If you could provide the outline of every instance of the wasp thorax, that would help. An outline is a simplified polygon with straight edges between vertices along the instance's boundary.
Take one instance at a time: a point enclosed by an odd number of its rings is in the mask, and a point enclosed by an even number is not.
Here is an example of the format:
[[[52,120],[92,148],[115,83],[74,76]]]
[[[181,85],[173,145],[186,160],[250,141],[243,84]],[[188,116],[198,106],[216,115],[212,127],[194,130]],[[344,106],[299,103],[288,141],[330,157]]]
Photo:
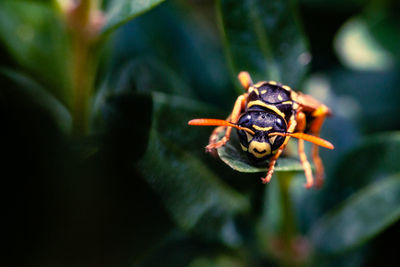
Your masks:
[[[242,130],[237,130],[239,137],[241,146],[243,150],[247,152],[248,155],[252,160],[257,161],[263,160],[271,156],[283,144],[285,137],[279,136],[269,136],[270,133],[277,132],[286,132],[287,128],[286,123],[283,118],[275,114],[262,111],[249,111],[244,113],[243,113],[238,122],[239,126],[251,129],[254,133],[254,135],[246,131]]]

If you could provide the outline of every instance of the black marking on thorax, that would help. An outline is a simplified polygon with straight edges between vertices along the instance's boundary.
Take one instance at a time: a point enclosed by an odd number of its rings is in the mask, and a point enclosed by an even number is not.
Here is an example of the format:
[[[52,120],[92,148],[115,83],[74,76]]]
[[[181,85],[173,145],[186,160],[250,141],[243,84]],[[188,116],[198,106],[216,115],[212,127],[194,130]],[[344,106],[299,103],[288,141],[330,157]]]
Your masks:
[[[290,118],[295,112],[293,108],[293,102],[291,98],[291,90],[285,89],[279,84],[270,84],[267,82],[262,83],[257,83],[254,87],[249,90],[249,94],[247,100],[247,110],[267,110],[271,111],[272,105],[279,111],[273,111],[279,115],[283,114],[283,118],[288,122]],[[270,109],[267,106],[271,107]]]

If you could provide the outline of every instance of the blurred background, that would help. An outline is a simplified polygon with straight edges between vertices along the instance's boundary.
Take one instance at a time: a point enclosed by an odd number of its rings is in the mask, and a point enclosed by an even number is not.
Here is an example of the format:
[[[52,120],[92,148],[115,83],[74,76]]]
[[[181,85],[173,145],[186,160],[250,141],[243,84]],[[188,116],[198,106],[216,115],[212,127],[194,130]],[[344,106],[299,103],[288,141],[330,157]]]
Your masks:
[[[399,132],[400,66],[400,2],[392,0],[297,0],[240,0],[169,0],[80,0],[1,0],[0,5],[0,107],[3,116],[1,147],[3,158],[1,166],[1,191],[6,251],[3,266],[378,266],[396,266],[398,241],[400,237],[400,138]],[[323,126],[322,136],[337,147],[332,151],[321,149],[326,171],[326,182],[321,190],[303,188],[304,174],[291,163],[281,162],[270,184],[263,185],[259,178],[266,173],[237,172],[220,160],[204,152],[212,127],[187,127],[187,120],[201,117],[224,118],[230,113],[235,99],[242,92],[235,76],[242,70],[249,71],[254,81],[273,79],[312,95],[330,107],[334,114]]]

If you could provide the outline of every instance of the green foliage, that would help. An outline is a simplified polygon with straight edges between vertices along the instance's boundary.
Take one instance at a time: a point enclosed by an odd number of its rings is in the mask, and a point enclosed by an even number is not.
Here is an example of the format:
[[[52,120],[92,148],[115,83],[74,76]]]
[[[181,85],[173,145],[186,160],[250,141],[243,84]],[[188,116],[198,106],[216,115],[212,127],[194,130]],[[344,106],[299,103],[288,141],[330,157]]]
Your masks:
[[[362,244],[390,225],[397,221],[400,217],[400,176],[396,175],[392,177],[385,177],[380,181],[373,183],[369,186],[360,190],[354,194],[337,208],[330,212],[314,225],[311,234],[314,243],[318,250],[323,253],[337,253],[351,248],[357,245]]]
[[[68,48],[68,39],[65,28],[57,14],[50,6],[43,3],[20,1],[5,0],[0,2],[0,38],[3,44],[7,49],[14,60],[15,64],[21,67],[29,74],[36,77],[39,82],[45,85],[48,90],[65,104],[70,104],[70,74],[71,76],[70,54]]]
[[[275,80],[297,87],[301,81],[306,71],[310,56],[306,48],[305,39],[301,32],[295,8],[289,1],[264,1],[252,0],[244,1],[222,0],[218,2],[218,9],[223,31],[224,42],[229,63],[234,78],[241,70],[248,70],[256,81],[263,80]]]
[[[26,97],[34,101],[40,106],[44,108],[50,115],[54,117],[54,120],[64,132],[70,132],[72,125],[71,115],[67,108],[63,104],[47,91],[39,84],[34,80],[20,73],[12,71],[5,69],[0,69],[0,73],[3,77],[7,78],[13,83],[17,85],[14,90],[17,90]]]
[[[149,183],[160,196],[168,211],[180,227],[185,230],[201,229],[200,221],[205,219],[209,225],[206,229],[213,238],[224,238],[222,230],[235,214],[249,210],[248,200],[220,181],[217,175],[210,170],[203,162],[187,151],[190,140],[181,140],[185,133],[191,131],[181,122],[185,122],[194,114],[200,114],[201,105],[183,98],[174,98],[158,93],[153,96],[154,105],[153,116],[153,122],[150,133],[149,145],[144,155],[137,164],[138,168]],[[163,125],[168,117],[168,125]],[[231,240],[223,240],[229,244]]]
[[[246,172],[250,173],[257,172],[266,172],[268,169],[267,162],[262,166],[255,166],[243,151],[240,146],[239,141],[236,135],[232,135],[231,142],[228,143],[223,147],[217,149],[217,153],[221,160],[231,167],[233,169],[240,172]],[[292,158],[282,157],[275,169],[277,171],[302,171],[303,169],[300,162],[296,159]],[[220,134],[223,135],[224,131]]]
[[[133,0],[135,1],[127,0],[108,0],[105,14],[107,17],[107,21],[103,28],[103,31],[106,32],[116,28],[124,23],[125,23],[144,13],[159,4],[165,0]]]
[[[380,263],[390,257],[397,257],[397,250],[390,255],[390,242],[397,241],[400,215],[399,112],[399,75],[397,3],[373,1],[363,9],[362,1],[337,1],[303,0],[299,1],[219,0],[215,2],[144,0],[20,1],[5,0],[0,2],[0,108],[4,117],[2,151],[8,158],[4,165],[4,198],[14,230],[10,248],[17,242],[19,257],[10,256],[15,265],[97,265],[100,261],[107,266],[129,265],[142,266],[249,266],[282,265],[349,266]],[[227,118],[238,94],[243,93],[235,76],[242,70],[248,70],[254,81],[275,80],[313,95],[332,108],[334,115],[326,120],[321,135],[335,145],[335,151],[320,150],[326,171],[326,182],[321,190],[306,190],[302,167],[292,146],[286,148],[287,155],[279,159],[271,183],[264,186],[260,180],[268,166],[254,167],[240,147],[234,130],[231,141],[211,155],[204,152],[212,128],[187,126],[187,122],[194,118]]]

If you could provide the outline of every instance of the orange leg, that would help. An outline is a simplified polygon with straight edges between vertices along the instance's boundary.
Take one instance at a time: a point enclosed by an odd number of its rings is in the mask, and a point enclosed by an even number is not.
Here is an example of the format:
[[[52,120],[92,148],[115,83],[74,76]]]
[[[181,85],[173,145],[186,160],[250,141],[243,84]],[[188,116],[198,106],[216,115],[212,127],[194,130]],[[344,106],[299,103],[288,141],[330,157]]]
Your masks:
[[[248,72],[244,71],[242,71],[238,74],[238,78],[243,88],[247,91],[249,87],[253,85],[252,79],[251,78]]]
[[[210,142],[206,149],[208,152],[212,152],[215,149],[220,147],[224,145],[229,141],[232,129],[232,127],[220,126],[215,129],[210,137]],[[245,107],[247,95],[247,93],[246,93],[239,96],[236,101],[232,112],[228,119],[231,123],[237,123],[239,119],[240,115]],[[217,141],[219,133],[225,129],[223,128],[227,128],[225,134],[225,135],[221,140]]]
[[[218,155],[216,150],[212,148],[209,148],[210,146],[215,144],[217,143],[221,132],[226,131],[224,130],[228,127],[224,126],[220,126],[215,128],[210,136],[209,141],[209,145],[206,146],[206,151],[212,155],[212,156],[217,157]],[[228,118],[227,120],[229,120]]]
[[[227,130],[224,137],[218,142],[219,134],[224,131],[228,127],[224,126],[220,126],[215,128],[212,133],[209,139],[209,144],[206,148],[207,151],[212,153],[215,149],[224,145],[229,140],[232,129],[230,126]],[[235,103],[233,110],[226,120],[236,124],[240,116],[241,112],[245,107],[246,98],[248,93],[242,94],[244,95],[239,96]],[[240,82],[243,88],[247,91],[253,84],[252,80],[248,72],[242,70],[238,75],[239,82]]]
[[[220,126],[215,128],[210,136],[209,140],[209,144],[214,144],[218,142],[219,136],[221,132],[225,131],[226,127],[227,126]],[[227,121],[231,121],[231,115],[229,115],[226,119]]]
[[[318,136],[319,136],[320,130],[324,121],[325,117],[330,114],[330,112],[329,108],[324,105],[320,105],[311,115],[315,118],[310,126],[310,131],[313,135]],[[319,155],[319,146],[313,144],[312,149],[312,155],[313,161],[315,165],[316,171],[316,187],[319,188],[322,186],[324,178],[324,168],[323,163]]]
[[[273,157],[270,158],[269,166],[268,171],[265,178],[261,178],[261,179],[264,184],[269,183],[272,177],[277,159],[279,158],[287,144],[290,139],[290,137],[286,137],[285,141]],[[297,123],[293,115],[289,123],[288,132],[290,133],[294,132]]]
[[[312,187],[314,182],[311,166],[307,159],[307,157],[304,150],[304,140],[299,138],[298,143],[298,152],[300,159],[302,165],[305,173],[306,181],[305,187],[308,189]],[[297,131],[300,132],[304,132],[306,125],[306,117],[304,113],[300,111],[300,112],[297,113]]]
[[[274,171],[275,165],[277,160],[281,154],[284,148],[283,145],[282,146],[270,160],[269,164],[269,168],[265,178],[261,178],[261,179],[264,184],[269,183],[272,177]]]

